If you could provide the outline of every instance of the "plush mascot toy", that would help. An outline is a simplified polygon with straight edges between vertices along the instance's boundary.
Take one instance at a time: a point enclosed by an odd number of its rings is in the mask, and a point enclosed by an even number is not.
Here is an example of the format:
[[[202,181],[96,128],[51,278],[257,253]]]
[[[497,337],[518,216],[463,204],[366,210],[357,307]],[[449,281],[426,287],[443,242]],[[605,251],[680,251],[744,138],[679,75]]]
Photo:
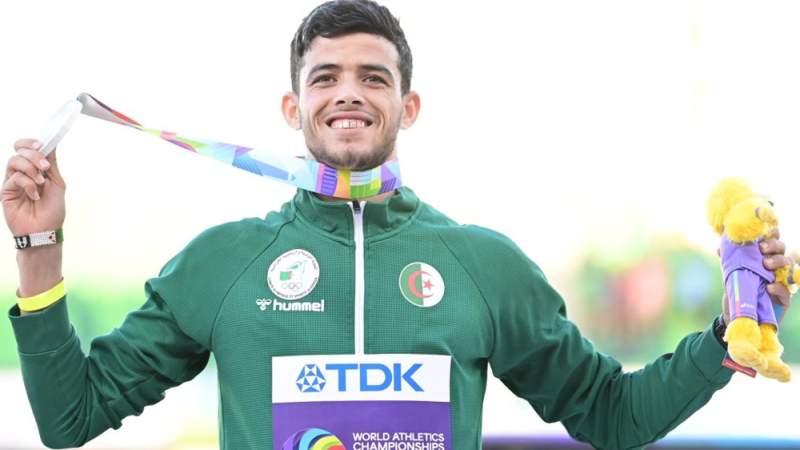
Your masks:
[[[754,193],[742,179],[730,178],[720,182],[712,192],[707,203],[708,220],[716,232],[721,235],[720,253],[725,287],[728,299],[730,319],[725,336],[730,357],[738,364],[752,368],[766,377],[785,382],[791,379],[791,368],[780,359],[783,349],[777,337],[778,321],[766,286],[776,280],[787,286],[800,282],[800,270],[799,266],[779,268],[774,273],[763,266],[763,257],[757,245],[779,224],[771,202]]]

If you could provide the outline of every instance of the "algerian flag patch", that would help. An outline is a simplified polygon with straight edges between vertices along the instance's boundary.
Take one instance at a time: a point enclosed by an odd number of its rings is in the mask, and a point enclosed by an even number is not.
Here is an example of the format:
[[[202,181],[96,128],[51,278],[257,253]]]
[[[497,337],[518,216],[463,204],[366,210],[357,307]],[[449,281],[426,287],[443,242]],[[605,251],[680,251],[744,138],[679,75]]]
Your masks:
[[[442,278],[438,271],[432,266],[421,262],[414,262],[407,265],[402,271],[399,277],[399,286],[403,296],[407,301],[416,306],[423,307],[430,307],[434,306],[440,302],[446,289]]]

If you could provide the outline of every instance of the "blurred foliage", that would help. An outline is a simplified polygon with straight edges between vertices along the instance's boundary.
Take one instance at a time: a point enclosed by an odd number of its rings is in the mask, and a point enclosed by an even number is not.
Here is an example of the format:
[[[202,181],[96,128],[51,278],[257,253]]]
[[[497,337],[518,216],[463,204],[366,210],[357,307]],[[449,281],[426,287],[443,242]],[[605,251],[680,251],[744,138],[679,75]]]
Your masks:
[[[596,345],[598,349],[624,361],[646,362],[661,354],[672,352],[681,338],[690,332],[706,328],[721,311],[721,302],[723,291],[719,259],[689,245],[680,236],[658,236],[629,243],[622,249],[615,247],[613,252],[599,247],[588,250],[571,275],[572,295],[570,299],[576,310],[581,329]],[[800,362],[800,346],[789,344],[800,339],[800,315],[791,313],[786,315],[780,331],[781,340],[786,345],[785,360],[794,363]]]

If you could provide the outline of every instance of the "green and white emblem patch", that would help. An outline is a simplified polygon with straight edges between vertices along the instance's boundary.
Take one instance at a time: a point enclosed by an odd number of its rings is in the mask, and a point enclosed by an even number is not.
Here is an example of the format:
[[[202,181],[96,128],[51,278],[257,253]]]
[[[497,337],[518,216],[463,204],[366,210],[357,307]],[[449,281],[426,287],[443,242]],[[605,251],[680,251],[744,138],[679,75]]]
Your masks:
[[[267,271],[267,283],[270,290],[278,297],[285,300],[297,300],[309,294],[314,288],[319,280],[320,270],[317,260],[310,252],[302,249],[293,249],[284,253],[274,260]]]
[[[404,298],[410,303],[416,306],[423,307],[430,307],[434,306],[440,302],[443,296],[445,289],[445,285],[441,276],[435,268],[425,263],[419,262],[414,262],[407,265],[401,272],[399,279],[399,287]]]

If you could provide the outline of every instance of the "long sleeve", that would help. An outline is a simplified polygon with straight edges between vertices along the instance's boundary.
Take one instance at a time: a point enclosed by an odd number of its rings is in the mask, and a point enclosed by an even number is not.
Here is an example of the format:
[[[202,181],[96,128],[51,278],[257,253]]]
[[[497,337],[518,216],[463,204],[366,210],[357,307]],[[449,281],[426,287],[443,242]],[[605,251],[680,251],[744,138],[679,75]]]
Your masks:
[[[691,334],[681,341],[674,352],[663,356],[639,371],[623,374],[620,363],[610,356],[598,352],[567,317],[564,301],[548,282],[539,268],[510,239],[490,230],[471,226],[459,233],[451,233],[446,239],[482,293],[487,304],[494,335],[489,361],[493,372],[516,395],[528,401],[546,422],[560,421],[575,439],[587,442],[600,449],[636,449],[661,438],[710,400],[713,394],[730,380],[733,372],[721,366],[725,351],[716,339],[710,326],[705,331]]]
[[[109,428],[120,428],[123,417],[140,414],[145,407],[163,399],[165,390],[193,378],[206,366],[209,355],[208,350],[185,334],[178,326],[165,302],[152,291],[145,304],[139,309],[129,314],[119,328],[106,335],[94,338],[87,356],[82,352],[79,341],[69,321],[65,298],[44,311],[20,317],[17,307],[12,308],[10,315],[17,341],[24,382],[43,443],[52,448],[79,447]]]
[[[145,285],[146,301],[141,308],[128,314],[120,327],[92,341],[88,355],[84,355],[67,314],[66,298],[38,313],[20,317],[16,305],[9,314],[17,341],[23,377],[42,440],[49,447],[58,448],[79,446],[108,429],[120,427],[123,417],[140,414],[145,407],[163,399],[166,390],[195,377],[206,365],[213,347],[213,332],[219,312],[233,284],[275,234],[262,219],[247,219],[213,227],[200,234],[164,266],[157,277],[149,279]]]
[[[724,351],[710,328],[683,338],[673,353],[662,356],[641,370],[624,374],[618,361],[597,351],[589,341],[583,338],[575,325],[566,318],[563,301],[541,277],[533,297],[515,311],[498,312],[498,336],[490,362],[494,373],[517,395],[527,400],[542,418],[547,422],[561,421],[572,437],[603,449],[628,449],[639,448],[664,436],[709,401],[715,391],[724,386],[731,378],[731,371],[721,366]]]

